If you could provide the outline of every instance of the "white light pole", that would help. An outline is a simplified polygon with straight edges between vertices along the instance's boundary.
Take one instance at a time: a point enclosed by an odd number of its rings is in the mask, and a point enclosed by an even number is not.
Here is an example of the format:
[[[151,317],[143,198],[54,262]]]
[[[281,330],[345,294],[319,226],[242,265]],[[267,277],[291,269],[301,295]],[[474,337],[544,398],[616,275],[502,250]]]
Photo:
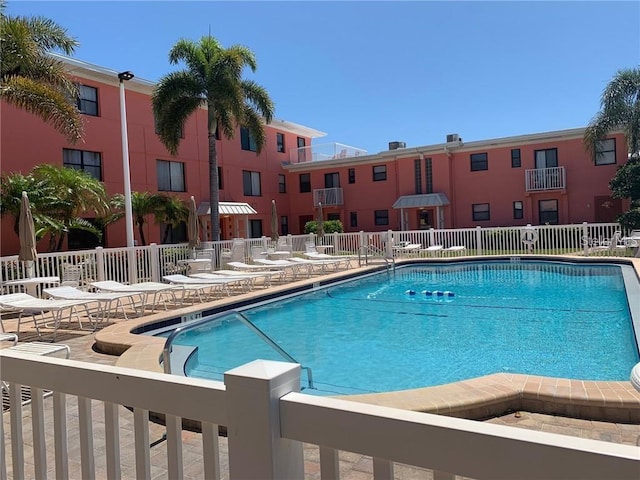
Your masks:
[[[131,194],[131,185],[129,159],[126,111],[124,82],[134,78],[134,74],[129,71],[125,71],[118,74],[119,81],[120,99],[121,127],[124,185],[124,198],[126,230],[127,247],[134,247],[133,220]]]

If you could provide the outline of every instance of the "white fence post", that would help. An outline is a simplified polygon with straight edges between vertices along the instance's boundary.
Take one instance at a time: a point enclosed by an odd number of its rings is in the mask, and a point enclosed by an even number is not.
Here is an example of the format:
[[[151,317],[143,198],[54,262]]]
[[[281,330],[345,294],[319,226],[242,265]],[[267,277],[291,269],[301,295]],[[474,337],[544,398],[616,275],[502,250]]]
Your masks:
[[[483,253],[482,240],[482,227],[478,226],[476,228],[476,254],[478,255],[482,255]]]
[[[393,231],[388,229],[387,234],[387,241],[385,247],[386,253],[386,257],[388,258],[392,258],[393,256],[393,246],[395,242],[394,241]]]
[[[300,388],[300,365],[289,363],[257,360],[226,372],[223,377],[227,392],[228,418],[229,474],[230,480],[243,479],[300,479],[304,477],[303,451],[301,442],[282,438],[280,432],[280,422],[279,399],[289,392],[298,392]]]
[[[589,231],[588,228],[588,224],[587,222],[583,222],[582,235],[582,240],[584,251],[584,255],[585,257],[589,255],[590,242],[591,240],[588,235]]]
[[[103,281],[106,279],[105,270],[105,266],[104,251],[103,247],[96,247],[96,276],[98,281]]]
[[[149,253],[149,259],[151,270],[151,275],[152,281],[156,282],[160,282],[160,266],[159,251],[157,243],[151,243]]]
[[[128,283],[132,284],[137,282],[138,276],[137,260],[135,247],[127,247],[127,254],[128,276]]]

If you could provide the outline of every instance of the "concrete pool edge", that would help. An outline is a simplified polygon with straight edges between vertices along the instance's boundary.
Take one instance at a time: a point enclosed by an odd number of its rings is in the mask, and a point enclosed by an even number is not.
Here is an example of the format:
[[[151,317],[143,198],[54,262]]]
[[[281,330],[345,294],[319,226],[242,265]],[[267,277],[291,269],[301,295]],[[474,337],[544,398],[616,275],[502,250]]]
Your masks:
[[[518,410],[611,422],[640,423],[640,392],[636,391],[629,381],[612,382],[588,381],[514,374],[499,373],[445,385],[374,394],[345,396],[343,399],[418,411],[472,419],[482,419],[499,415],[509,411]],[[196,304],[176,310],[156,314],[107,327],[95,335],[96,348],[100,351],[120,356],[116,364],[120,366],[158,372],[162,372],[160,360],[165,339],[130,332],[144,325],[156,324],[166,319],[201,311],[209,304]],[[270,288],[268,292],[257,291],[212,302],[218,308],[245,302],[258,296],[272,296],[298,289],[307,289],[318,283],[327,283],[382,269],[377,266],[357,268],[317,278],[313,278]],[[615,263],[631,265],[640,279],[640,259],[630,258],[592,258],[561,256],[522,255],[521,258],[529,260],[561,260],[579,263]],[[485,261],[510,259],[506,257],[465,257],[438,259],[427,259],[429,263],[449,263],[472,260]],[[423,263],[426,259],[407,259],[396,262],[400,264]]]

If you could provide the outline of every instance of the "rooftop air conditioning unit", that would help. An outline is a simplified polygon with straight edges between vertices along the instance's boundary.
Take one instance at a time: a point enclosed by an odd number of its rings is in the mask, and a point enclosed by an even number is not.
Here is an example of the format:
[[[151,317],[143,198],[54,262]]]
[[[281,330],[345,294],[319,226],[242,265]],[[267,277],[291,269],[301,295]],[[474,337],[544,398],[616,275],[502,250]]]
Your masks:
[[[447,144],[448,143],[458,143],[462,141],[458,134],[448,134],[446,137]]]
[[[389,142],[389,150],[394,150],[404,148],[406,148],[406,143],[404,142],[395,141],[393,142]]]

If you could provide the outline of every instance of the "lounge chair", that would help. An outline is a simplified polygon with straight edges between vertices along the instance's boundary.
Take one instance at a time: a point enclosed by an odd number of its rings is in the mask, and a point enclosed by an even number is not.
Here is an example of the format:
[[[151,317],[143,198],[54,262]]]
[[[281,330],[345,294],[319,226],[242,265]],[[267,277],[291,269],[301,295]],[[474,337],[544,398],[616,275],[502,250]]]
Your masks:
[[[221,290],[224,289],[227,294],[231,296],[231,292],[229,289],[229,285],[238,284],[244,287],[250,286],[250,280],[248,279],[235,277],[221,278],[210,278],[208,279],[200,277],[196,278],[177,274],[163,276],[163,279],[173,284],[189,287],[197,286],[201,289],[208,289],[211,293],[214,289],[214,287],[218,287],[217,290]]]
[[[327,271],[327,267],[333,267],[336,272],[343,261],[339,259],[313,259],[307,258],[293,257],[288,260],[290,261],[298,263],[309,266],[311,268],[315,267],[319,267],[323,273]]]
[[[232,267],[237,270],[244,272],[252,272],[277,271],[284,275],[285,269],[283,266],[277,266],[262,264],[261,265],[255,264],[249,264],[242,262],[237,261],[227,262],[227,265]]]
[[[55,299],[74,300],[86,300],[98,303],[100,310],[102,319],[108,318],[120,308],[125,319],[128,319],[123,299],[128,299],[130,304],[134,309],[137,315],[138,312],[134,297],[142,295],[135,293],[122,293],[100,292],[87,292],[71,286],[62,286],[45,289],[42,292]]]
[[[421,253],[425,253],[429,256],[438,256],[442,253],[443,247],[444,249],[443,245],[432,245],[424,249],[420,249],[419,252]]]
[[[308,265],[304,265],[296,262],[292,262],[288,260],[273,260],[258,258],[254,258],[253,261],[258,264],[275,267],[282,267],[285,271],[289,268],[291,272],[293,277],[295,279],[304,267],[306,271],[308,278],[311,274],[311,267]]]
[[[466,250],[466,246],[460,245],[455,245],[457,246],[453,246],[443,249],[442,251],[444,255],[462,255]]]
[[[282,278],[284,272],[280,271],[245,272],[234,270],[217,270],[210,273],[200,273],[189,275],[193,278],[210,279],[231,278],[246,279],[253,286],[256,280],[262,279],[265,287],[270,286],[272,277],[277,277]]]
[[[613,255],[617,252],[627,251],[628,246],[625,242],[621,240],[621,233],[617,230],[613,235],[610,240],[605,240],[602,244],[593,246],[589,249],[589,253],[607,253]]]
[[[21,322],[24,314],[27,314],[31,316],[38,335],[41,338],[40,327],[48,325],[44,318],[44,314],[50,312],[52,316],[53,326],[53,341],[55,341],[56,335],[64,312],[68,312],[69,323],[73,314],[75,313],[80,329],[83,329],[82,322],[78,311],[79,307],[83,307],[87,317],[93,325],[93,331],[96,326],[93,316],[89,312],[88,305],[92,302],[84,300],[64,300],[42,299],[35,297],[25,293],[15,293],[13,294],[0,295],[0,306],[12,309],[19,312],[17,331],[19,335]],[[40,320],[36,317],[38,315],[42,316]]]
[[[351,265],[351,260],[357,259],[359,257],[352,255],[332,255],[318,252],[316,246],[313,242],[306,242],[304,256],[308,258],[317,260],[318,259],[331,260],[331,259],[344,261],[348,269]]]
[[[418,254],[422,246],[420,243],[400,242],[399,244],[393,247],[394,256],[403,255]]]
[[[179,303],[175,294],[176,290],[180,290],[181,286],[172,285],[156,282],[143,282],[132,284],[125,284],[115,281],[96,281],[89,284],[101,291],[110,292],[136,294],[141,295],[141,302],[140,307],[142,311],[147,305],[151,305],[152,312],[154,311],[159,301],[162,300],[166,311],[166,298],[167,294],[175,303]],[[149,303],[149,296],[152,296],[152,301]],[[184,297],[184,291],[181,292]]]

